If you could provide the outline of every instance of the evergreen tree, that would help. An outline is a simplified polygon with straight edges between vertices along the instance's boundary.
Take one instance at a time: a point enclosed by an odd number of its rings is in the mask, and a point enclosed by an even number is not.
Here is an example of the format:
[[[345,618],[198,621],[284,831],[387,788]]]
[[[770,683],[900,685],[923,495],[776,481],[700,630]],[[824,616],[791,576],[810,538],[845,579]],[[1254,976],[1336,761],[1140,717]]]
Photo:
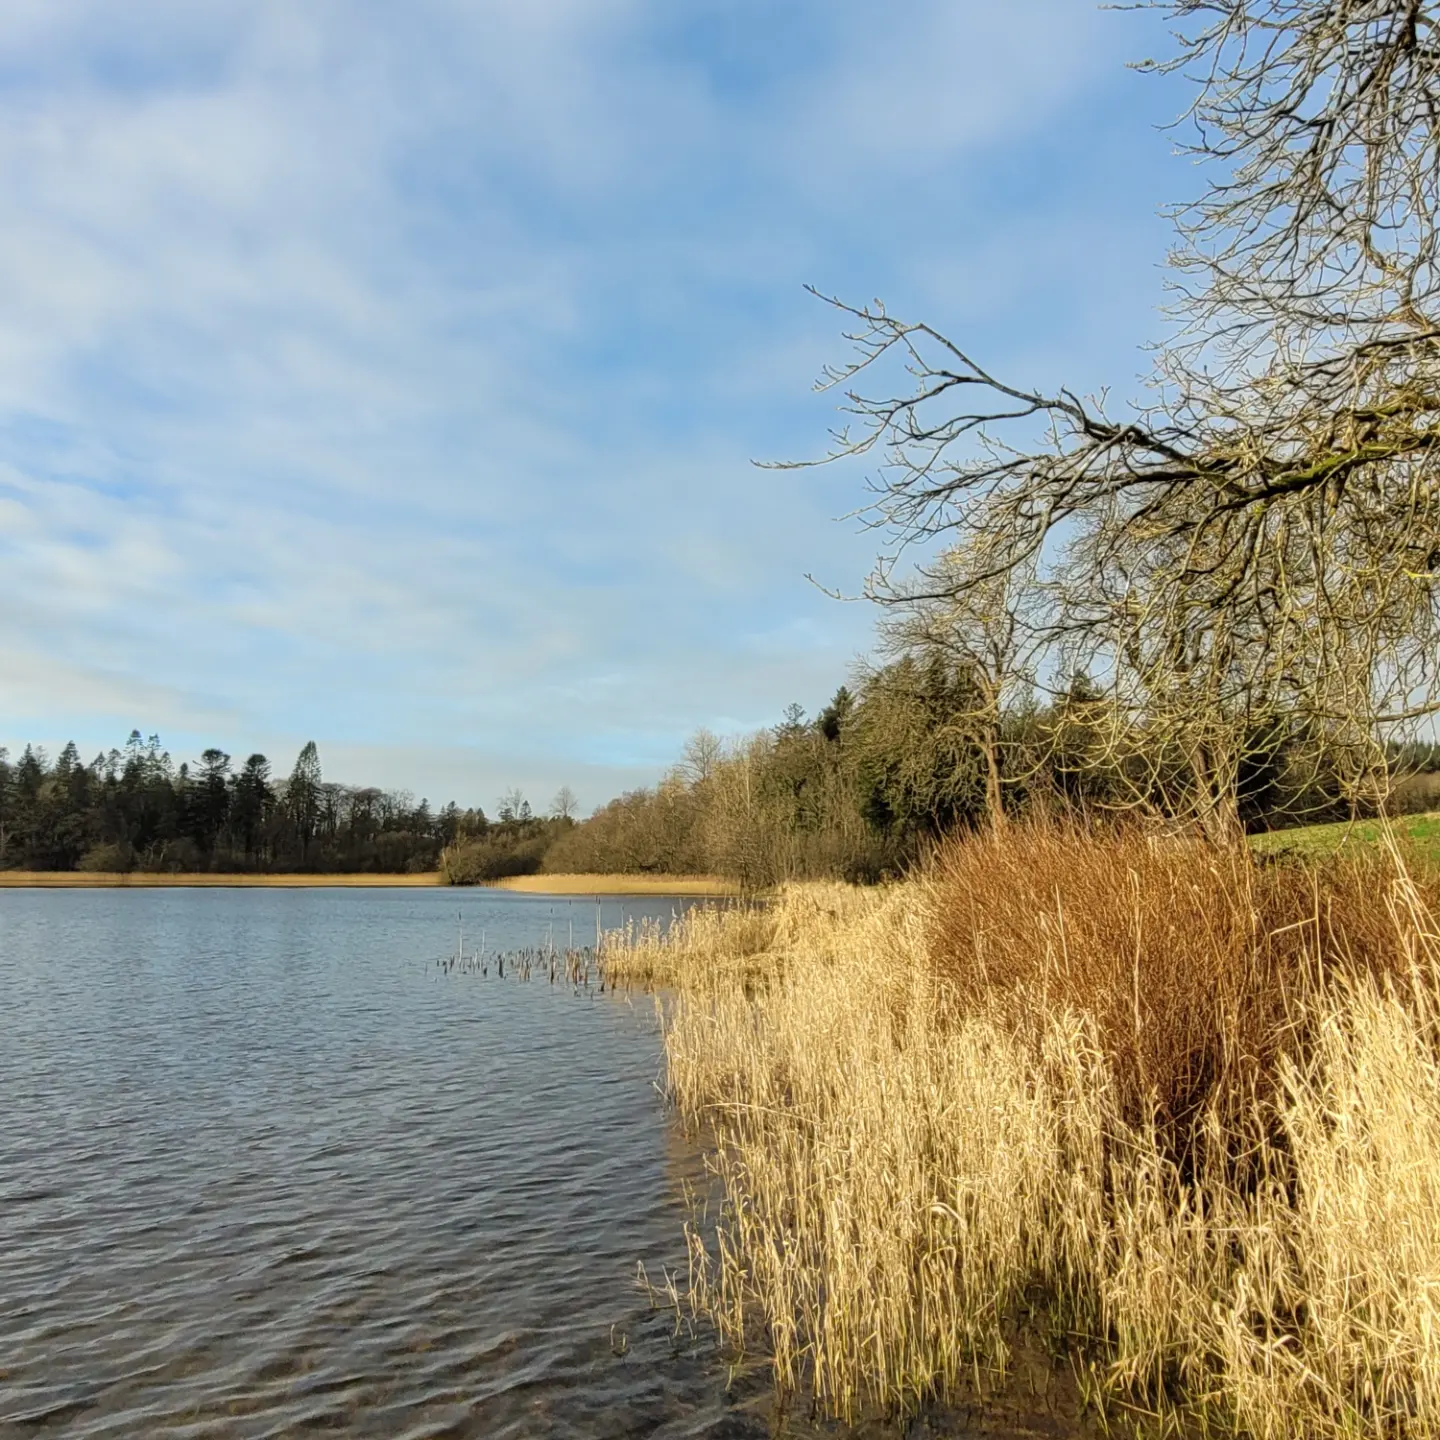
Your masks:
[[[231,757],[216,747],[203,751],[198,775],[195,779],[190,799],[191,831],[196,842],[206,854],[212,854],[229,818],[231,802],[230,773]]]
[[[273,803],[270,782],[268,759],[262,754],[256,753],[249,756],[240,774],[234,778],[230,815],[231,825],[240,843],[247,861],[253,860],[257,855]]]
[[[287,817],[296,837],[302,861],[307,858],[318,822],[322,776],[317,746],[314,741],[308,741],[301,750],[286,786],[284,803]]]

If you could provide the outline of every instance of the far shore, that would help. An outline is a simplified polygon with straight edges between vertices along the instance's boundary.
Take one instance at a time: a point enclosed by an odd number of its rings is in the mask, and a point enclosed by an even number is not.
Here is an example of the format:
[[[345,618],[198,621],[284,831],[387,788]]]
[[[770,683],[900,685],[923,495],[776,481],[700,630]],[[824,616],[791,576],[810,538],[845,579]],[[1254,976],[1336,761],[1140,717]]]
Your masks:
[[[0,888],[415,888],[440,886],[439,874],[297,874],[106,872],[0,870]],[[741,893],[733,883],[712,877],[679,877],[640,875],[537,875],[506,878],[484,887],[528,894],[566,896],[613,895],[732,896]]]
[[[434,887],[441,882],[437,873],[407,874],[283,874],[186,872],[182,873],[2,870],[0,874],[0,888],[155,888],[160,887],[201,888]]]
[[[574,896],[592,895],[737,896],[742,893],[740,887],[729,881],[715,877],[619,874],[539,874],[506,878],[493,883],[493,887],[520,893]]]

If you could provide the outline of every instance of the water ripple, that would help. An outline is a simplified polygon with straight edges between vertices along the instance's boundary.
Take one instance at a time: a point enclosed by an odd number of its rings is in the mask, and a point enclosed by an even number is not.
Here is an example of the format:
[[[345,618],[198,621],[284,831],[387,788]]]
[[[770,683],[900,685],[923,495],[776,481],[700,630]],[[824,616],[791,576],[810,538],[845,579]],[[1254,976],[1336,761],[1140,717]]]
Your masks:
[[[320,1431],[379,1436],[759,1435],[770,1426],[737,1406],[705,1345],[679,1341],[634,1288],[635,1267],[681,1263],[681,1187],[697,1158],[670,1130],[654,1083],[660,1057],[651,1013],[614,999],[576,999],[566,989],[439,976],[432,962],[452,948],[458,907],[473,945],[483,926],[490,947],[531,944],[569,908],[525,897],[377,891],[3,892],[0,902],[0,1095],[0,1434],[274,1436]],[[594,919],[589,905],[575,907],[580,930]],[[669,905],[628,907],[631,914],[668,912]]]
[[[283,1437],[323,1431],[351,1436],[744,1440],[776,1433],[896,1436],[880,1422],[848,1430],[773,1413],[763,1372],[752,1366],[734,1383],[707,1338],[676,1334],[672,1315],[652,1310],[634,1284],[637,1260],[653,1274],[683,1265],[684,1184],[700,1180],[698,1156],[673,1130],[656,1087],[661,1047],[647,1004],[437,970],[461,937],[506,950],[593,931],[594,906],[483,892],[314,890],[0,891],[0,1437]],[[1056,1436],[1075,1432],[1044,1396],[983,1413],[925,1416],[906,1435]],[[601,923],[669,913],[669,902],[609,902]]]

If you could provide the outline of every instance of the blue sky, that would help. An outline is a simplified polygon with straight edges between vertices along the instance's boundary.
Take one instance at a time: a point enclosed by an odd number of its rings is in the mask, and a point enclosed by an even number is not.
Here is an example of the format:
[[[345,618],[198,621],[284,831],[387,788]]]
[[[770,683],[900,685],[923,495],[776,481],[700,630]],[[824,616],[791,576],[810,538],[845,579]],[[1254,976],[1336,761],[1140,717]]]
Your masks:
[[[1079,0],[412,0],[130,0],[6,0],[0,27],[0,738],[109,748],[135,727],[159,734],[179,760],[214,742],[238,755],[263,749],[282,772],[314,737],[328,776],[488,806],[513,783],[541,802],[567,782],[587,806],[659,774],[698,725],[729,734],[772,722],[792,699],[814,711],[869,646],[872,614],[825,598],[804,576],[853,592],[872,562],[877,540],[841,517],[863,500],[864,471],[841,467],[777,474],[749,462],[822,452],[835,401],[810,389],[823,364],[845,356],[836,315],[804,293],[804,284],[938,323],[1018,381],[1133,393],[1160,324],[1167,226],[1156,211],[1194,183],[1159,127],[1184,104],[1176,83],[1134,75],[1125,63],[1164,48],[1154,18],[1103,11]]]

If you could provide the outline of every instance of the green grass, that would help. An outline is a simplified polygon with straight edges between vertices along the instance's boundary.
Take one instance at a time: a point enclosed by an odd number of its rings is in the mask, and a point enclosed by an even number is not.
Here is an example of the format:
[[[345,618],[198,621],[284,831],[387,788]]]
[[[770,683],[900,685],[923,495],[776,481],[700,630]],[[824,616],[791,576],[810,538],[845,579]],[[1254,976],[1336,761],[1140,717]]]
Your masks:
[[[1383,822],[1367,820],[1320,824],[1254,835],[1250,842],[1257,852],[1267,854],[1290,853],[1306,857],[1319,857],[1379,842]],[[1440,867],[1440,811],[1398,817],[1391,823],[1402,843],[1415,857]]]

